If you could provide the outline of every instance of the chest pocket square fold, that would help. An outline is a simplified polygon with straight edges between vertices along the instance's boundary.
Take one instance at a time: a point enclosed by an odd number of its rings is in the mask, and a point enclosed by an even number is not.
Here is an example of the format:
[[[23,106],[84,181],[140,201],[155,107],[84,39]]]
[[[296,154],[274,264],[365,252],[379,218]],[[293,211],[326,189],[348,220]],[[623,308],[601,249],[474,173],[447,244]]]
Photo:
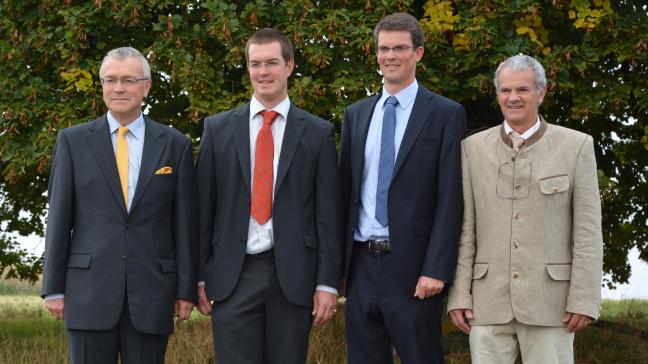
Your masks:
[[[160,175],[172,174],[173,172],[173,171],[172,167],[168,166],[164,166],[156,171],[154,174],[158,175],[162,174]]]

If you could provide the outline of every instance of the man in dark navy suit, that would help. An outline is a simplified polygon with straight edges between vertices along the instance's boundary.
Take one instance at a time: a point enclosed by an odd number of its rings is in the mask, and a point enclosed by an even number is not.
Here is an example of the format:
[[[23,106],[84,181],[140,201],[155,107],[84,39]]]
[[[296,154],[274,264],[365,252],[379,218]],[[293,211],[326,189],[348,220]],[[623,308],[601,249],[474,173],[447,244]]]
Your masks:
[[[417,20],[409,14],[397,13],[384,17],[374,30],[377,57],[385,85],[380,93],[352,105],[345,110],[341,141],[340,172],[342,177],[343,207],[348,215],[346,261],[346,320],[350,364],[367,363],[375,364],[392,363],[392,344],[404,363],[443,363],[440,325],[443,301],[441,293],[452,277],[457,261],[457,248],[462,216],[462,204],[460,143],[466,131],[465,110],[457,103],[427,90],[415,78],[416,66],[423,56],[423,32]]]

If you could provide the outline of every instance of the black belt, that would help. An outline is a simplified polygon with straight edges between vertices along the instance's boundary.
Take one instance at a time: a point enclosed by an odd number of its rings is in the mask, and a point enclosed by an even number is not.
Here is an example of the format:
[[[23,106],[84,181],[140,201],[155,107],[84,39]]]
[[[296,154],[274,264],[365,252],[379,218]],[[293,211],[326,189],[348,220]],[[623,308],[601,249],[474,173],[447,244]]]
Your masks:
[[[257,259],[263,259],[274,258],[274,250],[272,247],[271,249],[257,253],[253,254],[250,254],[246,253],[246,257]]]
[[[376,240],[360,241],[356,241],[356,244],[366,245],[368,252],[375,253],[386,253],[391,251],[390,239],[374,239]]]

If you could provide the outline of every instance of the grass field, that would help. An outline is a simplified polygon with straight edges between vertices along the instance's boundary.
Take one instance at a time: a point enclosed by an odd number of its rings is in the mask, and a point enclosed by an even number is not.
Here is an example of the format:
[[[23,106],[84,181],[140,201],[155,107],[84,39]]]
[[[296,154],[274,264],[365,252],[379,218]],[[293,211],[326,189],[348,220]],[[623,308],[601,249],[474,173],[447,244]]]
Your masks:
[[[26,284],[13,281],[0,281],[0,364],[68,363],[65,334],[62,323],[53,320],[43,307],[41,298],[37,296],[38,289]],[[576,363],[648,363],[648,338],[637,336],[648,331],[648,300],[627,300],[619,301],[603,300],[601,321],[606,323],[606,327],[591,327],[576,335],[575,343]],[[210,321],[195,312],[191,320],[176,325],[176,332],[171,336],[167,353],[167,364],[200,364],[215,363],[211,345]],[[345,363],[346,352],[343,313],[340,309],[335,318],[324,327],[312,329],[308,364],[330,364]],[[470,363],[467,336],[456,331],[447,320],[443,327],[447,364]]]

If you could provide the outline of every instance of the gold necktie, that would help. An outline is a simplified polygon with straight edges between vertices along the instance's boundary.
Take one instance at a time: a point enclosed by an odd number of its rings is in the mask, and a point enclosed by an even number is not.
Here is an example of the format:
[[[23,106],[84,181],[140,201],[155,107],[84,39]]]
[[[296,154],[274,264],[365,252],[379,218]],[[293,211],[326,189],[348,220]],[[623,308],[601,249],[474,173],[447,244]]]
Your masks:
[[[126,207],[128,208],[128,146],[126,138],[126,134],[128,133],[128,128],[124,127],[120,127],[118,131],[117,137],[116,150],[116,158],[118,171],[123,194]]]
[[[512,147],[515,152],[518,152],[525,143],[525,139],[518,133],[514,131],[510,131],[512,132],[509,132],[509,136],[512,142]]]

